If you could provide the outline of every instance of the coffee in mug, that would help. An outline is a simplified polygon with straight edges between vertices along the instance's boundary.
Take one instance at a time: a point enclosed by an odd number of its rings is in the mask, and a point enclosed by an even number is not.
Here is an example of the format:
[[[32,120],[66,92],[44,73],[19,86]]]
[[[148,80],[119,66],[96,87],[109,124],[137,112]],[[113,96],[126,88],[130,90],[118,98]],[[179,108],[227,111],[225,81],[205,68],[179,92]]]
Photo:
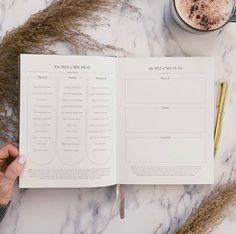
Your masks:
[[[228,22],[229,22],[234,13],[235,9],[235,0],[171,0],[171,10],[172,14],[177,22],[185,29],[192,32],[204,32],[217,30],[223,26]]]

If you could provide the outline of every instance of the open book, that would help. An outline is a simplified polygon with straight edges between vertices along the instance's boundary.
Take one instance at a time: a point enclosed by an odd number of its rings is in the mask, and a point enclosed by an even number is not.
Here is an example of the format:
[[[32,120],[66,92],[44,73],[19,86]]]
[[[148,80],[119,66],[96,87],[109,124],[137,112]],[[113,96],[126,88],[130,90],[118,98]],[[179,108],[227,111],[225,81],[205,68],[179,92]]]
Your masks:
[[[120,58],[96,56],[50,55],[32,55],[22,54],[20,58],[20,152],[28,158],[26,166],[20,179],[20,187],[25,188],[48,187],[94,187],[118,184],[208,184],[213,183],[213,166],[214,78],[214,59],[207,57],[146,57]]]

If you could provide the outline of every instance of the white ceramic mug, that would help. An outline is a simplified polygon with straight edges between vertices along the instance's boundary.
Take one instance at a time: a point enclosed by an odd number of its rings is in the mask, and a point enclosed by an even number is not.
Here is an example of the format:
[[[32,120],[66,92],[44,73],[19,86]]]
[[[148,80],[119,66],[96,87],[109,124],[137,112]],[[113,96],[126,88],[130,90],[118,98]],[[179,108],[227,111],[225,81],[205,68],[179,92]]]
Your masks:
[[[175,20],[181,27],[189,32],[194,33],[205,33],[218,30],[224,26],[229,22],[236,22],[236,0],[210,0],[206,1],[200,0],[170,0],[170,10],[172,15]],[[215,24],[213,23],[215,19]]]

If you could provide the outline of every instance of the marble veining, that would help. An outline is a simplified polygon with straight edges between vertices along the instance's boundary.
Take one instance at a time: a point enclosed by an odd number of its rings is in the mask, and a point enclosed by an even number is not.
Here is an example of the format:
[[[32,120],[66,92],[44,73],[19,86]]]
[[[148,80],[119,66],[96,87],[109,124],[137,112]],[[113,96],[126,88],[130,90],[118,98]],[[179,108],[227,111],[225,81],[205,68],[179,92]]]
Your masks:
[[[111,211],[115,197],[115,187],[110,187],[91,189],[29,189],[19,191],[16,184],[10,208],[4,220],[0,225],[0,234],[90,234],[99,233],[110,234],[121,233],[150,234],[148,233],[163,234],[172,233],[189,215],[194,207],[200,204],[201,200],[212,190],[214,186],[196,185],[180,186],[125,186],[125,219],[121,220],[118,214],[111,216]],[[103,16],[107,18],[103,25],[91,25],[83,29],[100,42],[113,45],[119,48],[124,48],[129,56],[216,56],[216,83],[224,79],[229,81],[229,91],[224,120],[224,126],[218,156],[215,161],[215,184],[226,181],[231,176],[236,176],[236,61],[236,24],[230,23],[220,31],[202,35],[189,34],[178,27],[173,21],[169,13],[169,2],[164,0],[144,0],[140,1],[129,1],[135,8],[127,7],[127,2],[112,12]],[[23,23],[32,14],[50,4],[53,0],[39,0],[35,1],[23,0],[0,0],[0,33],[1,37],[9,30]],[[236,209],[234,205],[226,212],[227,216],[222,224],[215,230],[214,234],[226,233],[227,234],[236,233]],[[58,53],[73,53],[72,49],[58,45]],[[101,54],[117,54],[113,51],[105,51]],[[7,114],[12,116],[10,108]],[[93,53],[88,50],[88,54]]]

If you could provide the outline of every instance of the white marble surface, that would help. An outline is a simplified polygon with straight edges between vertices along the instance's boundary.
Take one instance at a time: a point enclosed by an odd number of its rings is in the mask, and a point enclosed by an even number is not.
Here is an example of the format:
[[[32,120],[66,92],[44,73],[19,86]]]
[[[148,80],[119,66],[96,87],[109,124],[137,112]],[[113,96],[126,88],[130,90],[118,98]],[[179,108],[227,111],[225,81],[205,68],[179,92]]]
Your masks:
[[[199,204],[202,199],[214,186],[125,186],[126,193],[125,210],[126,219],[122,220],[117,216],[109,217],[115,196],[114,187],[91,189],[30,189],[21,191],[15,186],[12,202],[7,214],[0,226],[0,234],[51,234],[104,233],[108,234],[123,233],[134,233],[138,234],[155,233],[159,234],[170,233],[187,218],[195,204]],[[215,185],[222,177],[225,182],[231,173],[235,174],[236,164],[236,29],[236,24],[230,23],[221,31],[199,36],[187,33],[174,24],[169,14],[168,1],[162,0],[129,1],[130,3],[140,8],[140,13],[131,10],[124,6],[115,10],[113,14],[108,15],[110,25],[87,29],[85,30],[99,41],[121,47],[128,51],[134,56],[192,56],[211,55],[216,57],[217,64],[216,69],[216,82],[225,79],[230,82],[229,92],[224,121],[224,126],[218,156],[215,161]],[[22,23],[32,14],[47,6],[52,0],[0,0],[0,36],[4,35],[7,31]],[[213,232],[217,234],[223,233],[227,234],[236,233],[236,211],[234,207],[226,212],[226,220]]]

